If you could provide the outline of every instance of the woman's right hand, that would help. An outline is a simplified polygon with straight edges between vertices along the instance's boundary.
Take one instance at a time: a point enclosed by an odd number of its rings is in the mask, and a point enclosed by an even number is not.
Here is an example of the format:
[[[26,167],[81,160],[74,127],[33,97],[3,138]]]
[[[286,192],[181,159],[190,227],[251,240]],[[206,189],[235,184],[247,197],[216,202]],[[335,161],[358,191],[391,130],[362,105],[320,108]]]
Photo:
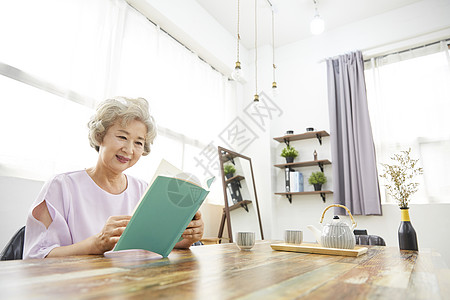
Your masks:
[[[54,248],[48,253],[46,257],[58,257],[74,255],[79,255],[102,254],[107,251],[112,250],[122,234],[130,220],[132,216],[113,216],[108,218],[101,232],[82,241],[71,245],[58,247]]]
[[[100,233],[97,234],[93,240],[92,254],[102,254],[107,251],[112,250],[122,234],[130,220],[132,216],[121,215],[123,216],[113,216],[109,217]]]

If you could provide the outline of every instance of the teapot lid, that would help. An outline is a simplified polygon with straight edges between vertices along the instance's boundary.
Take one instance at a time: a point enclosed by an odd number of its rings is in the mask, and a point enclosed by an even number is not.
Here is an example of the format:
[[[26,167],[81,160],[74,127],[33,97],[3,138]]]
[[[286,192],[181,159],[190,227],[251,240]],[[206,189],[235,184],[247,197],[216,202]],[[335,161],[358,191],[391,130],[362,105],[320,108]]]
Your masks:
[[[335,215],[331,221],[328,225],[336,226],[341,227],[348,227],[349,225],[345,222],[340,219],[339,216]]]

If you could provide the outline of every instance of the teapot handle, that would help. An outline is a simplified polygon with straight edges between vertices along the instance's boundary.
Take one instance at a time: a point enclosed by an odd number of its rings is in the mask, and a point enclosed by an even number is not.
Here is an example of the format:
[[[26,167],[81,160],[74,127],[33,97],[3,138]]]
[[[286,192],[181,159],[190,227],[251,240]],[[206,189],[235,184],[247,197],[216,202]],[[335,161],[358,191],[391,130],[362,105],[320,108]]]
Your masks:
[[[332,207],[340,207],[345,209],[348,213],[351,219],[353,225],[352,228],[353,229],[355,228],[357,224],[354,219],[349,209],[345,206],[337,204],[332,204],[325,208],[322,214],[322,216],[320,222],[321,223],[323,222],[324,216],[327,210]]]

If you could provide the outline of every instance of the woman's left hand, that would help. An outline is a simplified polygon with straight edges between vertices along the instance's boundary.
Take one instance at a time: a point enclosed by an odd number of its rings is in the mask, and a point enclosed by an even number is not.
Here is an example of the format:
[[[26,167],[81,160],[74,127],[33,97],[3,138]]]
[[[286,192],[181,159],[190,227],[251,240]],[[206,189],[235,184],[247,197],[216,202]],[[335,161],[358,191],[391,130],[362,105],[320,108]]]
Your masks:
[[[193,219],[185,230],[182,235],[183,240],[182,240],[175,245],[175,248],[188,248],[194,243],[198,241],[203,237],[204,229],[204,225],[203,221],[201,217],[201,212],[197,211]]]

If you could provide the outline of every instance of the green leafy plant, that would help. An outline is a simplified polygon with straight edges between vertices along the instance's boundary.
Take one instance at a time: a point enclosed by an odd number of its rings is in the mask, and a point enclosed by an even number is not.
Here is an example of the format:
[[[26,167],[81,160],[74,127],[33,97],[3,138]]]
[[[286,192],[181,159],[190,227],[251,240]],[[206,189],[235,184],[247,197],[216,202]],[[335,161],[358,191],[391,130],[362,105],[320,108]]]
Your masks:
[[[225,175],[230,174],[232,174],[236,172],[236,170],[234,166],[230,164],[228,164],[224,166],[224,171]]]
[[[327,179],[323,172],[319,171],[317,172],[313,172],[308,179],[308,181],[310,185],[319,184],[323,184],[327,182]]]
[[[291,146],[287,146],[282,150],[281,155],[283,157],[292,157],[294,158],[298,156],[298,152],[295,148]]]
[[[384,174],[380,175],[380,177],[385,178],[388,183],[385,186],[389,195],[395,198],[400,208],[408,208],[411,195],[417,192],[419,183],[413,182],[413,178],[419,175],[423,174],[423,169],[417,166],[418,159],[413,159],[410,157],[411,147],[408,151],[400,151],[401,154],[394,154],[391,158],[395,163],[391,165],[387,164],[381,164],[384,169]]]

